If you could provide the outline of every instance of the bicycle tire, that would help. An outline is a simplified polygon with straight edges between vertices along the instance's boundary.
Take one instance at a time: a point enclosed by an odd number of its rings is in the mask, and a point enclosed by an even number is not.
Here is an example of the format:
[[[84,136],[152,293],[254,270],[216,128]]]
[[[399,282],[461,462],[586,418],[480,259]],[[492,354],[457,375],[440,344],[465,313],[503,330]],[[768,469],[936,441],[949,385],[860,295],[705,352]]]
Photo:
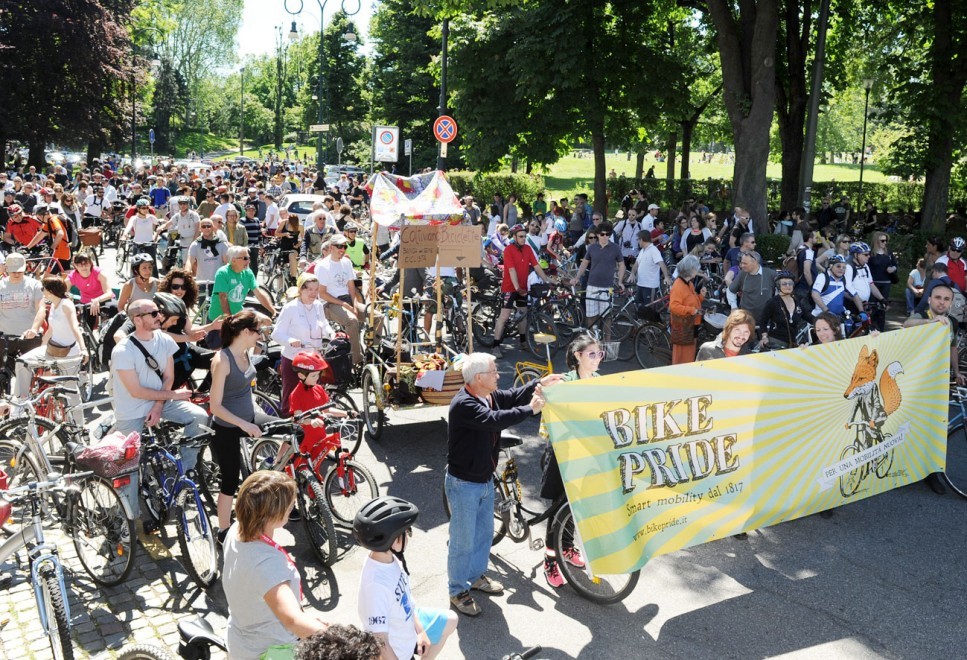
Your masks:
[[[217,515],[217,498],[220,491],[221,479],[221,472],[220,467],[214,458],[210,445],[206,444],[199,450],[197,468],[197,482],[203,499],[208,507],[211,515]]]
[[[47,633],[54,659],[72,660],[74,657],[67,614],[65,595],[61,587],[61,582],[58,577],[56,568],[52,563],[40,567],[38,573],[40,594],[47,617]]]
[[[342,523],[351,524],[359,510],[366,504],[380,495],[379,487],[372,474],[365,466],[353,460],[345,460],[345,469],[344,484],[340,483],[336,466],[332,466],[325,475],[323,486],[328,507],[334,518]],[[353,487],[349,487],[352,481]]]
[[[346,423],[339,426],[340,438],[341,446],[344,452],[348,452],[350,458],[355,457],[362,443],[363,430],[364,424],[354,421],[351,423]]]
[[[279,449],[281,445],[281,441],[276,438],[264,437],[255,441],[250,451],[251,463],[251,469],[253,472],[261,469],[267,459],[272,459],[273,461],[278,454]]]
[[[214,531],[206,513],[199,493],[194,488],[185,488],[179,493],[175,505],[175,515],[177,526],[177,535],[185,570],[195,583],[203,589],[209,588],[218,579],[218,555]]]
[[[553,335],[558,339],[556,341],[547,345],[552,358],[556,355],[563,338],[559,336],[557,327],[553,320],[549,315],[538,312],[528,318],[527,337],[527,343],[530,350],[534,355],[540,358],[546,356],[546,350],[543,344],[539,343],[535,340],[535,335],[541,333]]]
[[[544,370],[540,370],[529,367],[524,367],[518,371],[514,383],[514,387],[524,386],[534,380],[538,380],[549,373]]]
[[[284,417],[281,409],[281,405],[273,398],[267,394],[259,390],[255,390],[253,393],[254,400],[259,409],[267,415],[275,417]]]
[[[583,324],[583,316],[580,312],[578,307],[572,302],[553,306],[553,311],[552,316],[560,334],[563,339],[569,341],[579,331]]]
[[[501,304],[499,300],[481,300],[473,304],[471,311],[471,330],[475,343],[484,348],[491,348],[495,345],[493,335],[496,321],[501,311]]]
[[[40,469],[31,453],[29,452],[20,453],[24,447],[22,443],[10,439],[5,435],[0,441],[0,467],[6,472],[8,488],[14,488],[35,482],[40,480]],[[11,503],[12,508],[7,523],[0,528],[7,534],[13,533],[29,516],[29,506],[22,503]]]
[[[857,492],[862,482],[863,476],[862,471],[864,467],[860,466],[855,469],[850,471],[847,475],[841,475],[838,479],[840,492],[844,498],[848,498]],[[858,453],[858,450],[855,444],[851,444],[845,447],[840,457],[840,461]]]
[[[42,447],[56,468],[62,461],[67,442],[71,440],[70,436],[66,430],[62,428],[54,433],[58,425],[54,420],[40,416],[35,416],[35,423],[39,434]],[[25,444],[28,422],[26,417],[5,420],[0,426],[0,438],[11,439],[21,444]]]
[[[374,365],[367,365],[363,371],[362,379],[363,413],[366,428],[370,438],[374,441],[379,441],[383,431],[385,413],[382,409],[382,394],[379,373]]]
[[[332,390],[327,390],[330,401],[334,403],[336,408],[341,409],[347,412],[352,412],[359,413],[359,407],[351,396],[345,391],[338,389],[334,389]]]
[[[122,649],[117,656],[117,660],[177,660],[175,656],[168,651],[159,647],[147,644],[140,644]]]
[[[882,479],[887,477],[892,466],[894,458],[894,453],[892,449],[883,456],[875,460],[872,468],[877,477]],[[884,442],[893,437],[890,433],[882,437]]]
[[[160,526],[166,521],[168,513],[163,487],[167,480],[173,483],[174,475],[169,479],[168,470],[151,460],[153,454],[160,453],[156,450],[150,449],[142,455],[139,467],[139,496],[144,504],[150,521]],[[167,461],[159,455],[157,461],[167,463]]]
[[[586,568],[575,566],[565,559],[565,550],[580,549],[580,540],[577,535],[572,511],[568,504],[564,504],[553,519],[552,543],[561,572],[570,586],[582,597],[598,604],[613,604],[621,601],[634,590],[640,577],[640,571],[623,574],[591,577]]]
[[[961,496],[967,498],[967,429],[961,424],[948,433],[947,441],[946,462],[944,473],[945,479],[952,489]]]
[[[664,326],[656,323],[646,323],[641,326],[635,336],[635,354],[640,366],[645,369],[670,365],[671,361],[671,347],[670,340]]]
[[[334,563],[336,556],[336,534],[332,514],[326,504],[324,489],[309,469],[303,468],[299,473],[299,506],[304,526],[311,542],[313,551],[322,564],[328,567]]]
[[[97,585],[111,587],[121,584],[128,576],[133,566],[136,553],[135,520],[128,518],[120,495],[109,480],[99,477],[90,477],[84,481],[72,502],[67,522],[77,557],[85,571]]]
[[[495,498],[494,501],[494,515],[495,521],[494,530],[494,534],[492,538],[492,545],[495,545],[506,536],[506,521],[501,512],[502,510],[500,505],[505,499],[503,493],[499,487],[495,476],[493,481]],[[451,511],[445,489],[445,478],[441,488],[442,500],[445,514],[448,521],[451,519]]]
[[[618,342],[617,359],[623,361],[629,361],[635,354],[634,335],[638,328],[639,324],[636,318],[626,311],[624,311],[617,316],[612,322],[612,340]]]
[[[459,353],[468,352],[468,342],[467,321],[466,317],[462,311],[451,311],[448,320],[448,328],[450,335],[450,345]]]

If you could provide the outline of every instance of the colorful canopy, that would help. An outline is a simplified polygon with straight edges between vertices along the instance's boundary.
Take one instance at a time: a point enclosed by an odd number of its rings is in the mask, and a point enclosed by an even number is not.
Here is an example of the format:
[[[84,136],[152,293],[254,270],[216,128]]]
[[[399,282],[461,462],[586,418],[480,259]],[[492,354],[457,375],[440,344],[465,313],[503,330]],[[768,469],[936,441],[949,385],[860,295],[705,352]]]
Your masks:
[[[398,229],[405,224],[457,224],[462,221],[464,213],[463,207],[447,181],[442,170],[410,177],[404,177],[384,172],[373,175],[367,183],[366,188],[371,197],[371,214],[373,221],[380,225]]]

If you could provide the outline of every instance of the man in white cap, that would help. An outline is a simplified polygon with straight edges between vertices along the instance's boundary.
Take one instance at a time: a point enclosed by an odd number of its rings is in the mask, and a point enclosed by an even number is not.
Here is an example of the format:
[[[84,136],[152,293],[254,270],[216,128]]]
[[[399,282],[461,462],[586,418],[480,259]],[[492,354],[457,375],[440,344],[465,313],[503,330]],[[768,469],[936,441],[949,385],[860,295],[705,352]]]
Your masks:
[[[18,253],[12,253],[7,256],[4,264],[7,274],[7,278],[0,278],[0,326],[4,340],[8,342],[7,368],[14,372],[16,357],[41,344],[41,336],[32,330],[35,321],[39,326],[43,319],[41,310],[43,298],[41,281],[25,276],[26,264],[25,257]]]
[[[643,229],[650,231],[653,231],[656,220],[657,220],[660,208],[657,204],[652,203],[648,206],[646,214],[640,219],[640,223]]]

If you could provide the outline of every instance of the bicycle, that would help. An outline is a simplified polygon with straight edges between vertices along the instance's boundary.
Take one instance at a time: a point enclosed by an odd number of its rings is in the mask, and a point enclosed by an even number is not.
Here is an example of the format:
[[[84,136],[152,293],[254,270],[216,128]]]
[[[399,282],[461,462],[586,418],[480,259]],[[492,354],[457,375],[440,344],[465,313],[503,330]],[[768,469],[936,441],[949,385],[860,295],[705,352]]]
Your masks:
[[[252,460],[255,465],[286,472],[295,479],[299,494],[297,500],[301,518],[312,545],[313,552],[323,565],[330,566],[334,563],[336,555],[336,536],[332,513],[327,503],[326,492],[319,481],[310,461],[311,456],[301,452],[300,443],[305,434],[300,425],[288,420],[284,420],[263,425],[263,433],[268,436],[278,432],[287,438],[272,446],[263,444],[261,455],[253,452]],[[278,446],[287,440],[294,453],[277,463],[267,464],[267,459],[276,459]],[[331,403],[305,413],[317,412],[332,405]],[[294,460],[287,460],[294,457],[299,459],[297,468]]]
[[[878,427],[870,425],[874,420],[862,419],[856,421],[857,412],[862,417],[866,416],[866,409],[862,398],[857,398],[850,419],[846,425],[846,429],[855,428],[855,435],[851,444],[844,448],[840,456],[840,460],[844,460],[891,439],[893,434],[883,434]],[[849,498],[858,491],[863,481],[871,472],[881,479],[886,478],[893,463],[894,452],[891,448],[884,454],[862,464],[848,473],[839,477],[839,488],[843,498]]]
[[[533,339],[538,333],[556,337],[555,343],[549,345],[552,357],[561,346],[560,334],[552,317],[541,310],[540,300],[547,294],[548,289],[540,285],[531,288],[526,298],[518,300],[504,326],[505,338],[510,337],[523,320],[525,324],[528,349],[535,355],[541,356],[540,344]],[[502,304],[498,298],[496,302],[482,299],[477,304],[471,314],[472,329],[475,341],[484,347],[491,348],[496,344],[493,335],[495,322],[500,313]]]
[[[139,492],[146,505],[151,522],[159,526],[167,520],[169,511],[174,510],[179,545],[188,575],[202,588],[206,589],[214,583],[218,575],[218,559],[215,534],[202,500],[202,491],[195,478],[197,474],[194,468],[184,469],[180,449],[193,446],[185,444],[178,445],[170,441],[172,430],[180,425],[169,422],[162,422],[156,427],[147,427],[142,435],[142,451],[139,469]]]
[[[30,511],[29,518],[18,532],[12,535],[0,545],[0,563],[4,562],[21,550],[27,550],[29,561],[29,574],[42,627],[49,640],[53,657],[69,659],[74,657],[70,634],[70,605],[64,578],[64,572],[56,546],[45,538],[43,521],[44,499],[63,492],[69,499],[78,496],[74,484],[92,475],[92,471],[68,475],[55,475],[48,480],[34,482],[0,491],[0,525],[11,515],[13,502],[29,504]]]
[[[212,626],[206,619],[200,617],[194,620],[179,622],[177,626],[180,638],[178,655],[187,660],[199,660],[211,658],[211,647],[227,652],[227,645],[225,640],[216,634]],[[175,660],[175,656],[167,650],[148,644],[140,644],[123,648],[117,656],[117,660]]]
[[[549,347],[556,341],[556,337],[540,333],[534,337],[534,341],[545,346],[546,358],[546,364],[522,361],[515,364],[515,373],[514,386],[517,387],[524,385],[534,380],[538,380],[553,373],[553,365]]]
[[[950,390],[949,415],[945,468],[944,473],[945,480],[956,493],[963,497],[967,498],[967,426],[967,388],[954,385]]]
[[[587,300],[603,303],[607,306],[597,317],[596,321],[587,328],[591,334],[598,340],[607,353],[606,360],[618,359],[624,361],[630,359],[634,354],[634,344],[627,339],[638,330],[640,324],[634,302],[634,297],[625,295],[615,296],[615,289],[608,289],[607,294],[596,297],[588,297]]]
[[[330,418],[326,420],[329,433],[310,445],[302,440],[297,450],[287,446],[285,453],[279,458],[280,443],[272,438],[260,438],[252,448],[252,457],[269,457],[269,469],[286,470],[291,475],[304,468],[309,468],[322,486],[327,505],[334,518],[344,524],[351,525],[356,514],[363,505],[379,496],[379,488],[371,472],[353,458],[361,443],[362,433],[362,422],[357,417],[337,420]],[[331,406],[328,405],[304,412],[292,419],[293,423],[316,416],[321,410]],[[328,468],[323,468],[326,462],[332,463]]]
[[[44,519],[59,522],[66,535],[70,537],[82,566],[95,583],[105,586],[115,586],[123,582],[132,568],[136,548],[133,509],[118,490],[131,482],[131,475],[124,474],[109,478],[94,476],[87,479],[79,498],[63,501],[56,500],[44,504]],[[64,429],[70,429],[69,438],[82,440],[83,428],[79,433],[73,425],[57,424],[34,415],[39,396],[32,399],[10,400],[11,405],[19,406],[27,417],[8,421],[0,427],[0,468],[5,470],[11,484],[15,486],[43,480],[41,476],[58,472],[70,475],[77,472],[76,452],[84,446],[58,437]],[[55,438],[63,444],[63,454],[52,461],[44,445],[53,442]],[[77,406],[81,409],[93,407],[98,401]],[[72,392],[67,388],[57,384],[58,391]]]
[[[502,436],[500,440],[500,459],[494,473],[494,502],[495,532],[492,543],[496,544],[506,536],[518,544],[529,539],[530,550],[540,550],[545,546],[542,538],[531,538],[531,528],[548,520],[553,549],[557,557],[562,558],[558,563],[562,574],[567,582],[580,596],[599,604],[613,604],[622,600],[633,591],[640,577],[640,570],[625,574],[604,576],[592,575],[588,564],[579,568],[563,558],[577,550],[584,557],[583,547],[566,495],[560,495],[545,511],[536,511],[523,504],[523,491],[516,462],[509,450],[522,444],[521,437]],[[448,521],[451,513],[444,488],[443,493],[443,504]]]

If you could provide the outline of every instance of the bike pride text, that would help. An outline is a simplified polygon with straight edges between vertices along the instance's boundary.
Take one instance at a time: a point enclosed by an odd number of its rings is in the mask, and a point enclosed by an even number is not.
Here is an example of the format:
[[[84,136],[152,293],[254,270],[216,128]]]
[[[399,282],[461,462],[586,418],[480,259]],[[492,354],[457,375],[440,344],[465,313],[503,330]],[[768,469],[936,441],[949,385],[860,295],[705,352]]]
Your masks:
[[[739,458],[732,453],[737,435],[730,433],[708,438],[697,438],[681,442],[623,452],[617,456],[623,491],[628,494],[637,487],[636,480],[649,479],[648,488],[667,487],[733,472],[739,468]],[[604,412],[600,416],[615,448],[620,449],[712,433],[715,420],[708,414],[712,401],[712,395],[699,396],[644,404],[631,409],[620,408]]]

